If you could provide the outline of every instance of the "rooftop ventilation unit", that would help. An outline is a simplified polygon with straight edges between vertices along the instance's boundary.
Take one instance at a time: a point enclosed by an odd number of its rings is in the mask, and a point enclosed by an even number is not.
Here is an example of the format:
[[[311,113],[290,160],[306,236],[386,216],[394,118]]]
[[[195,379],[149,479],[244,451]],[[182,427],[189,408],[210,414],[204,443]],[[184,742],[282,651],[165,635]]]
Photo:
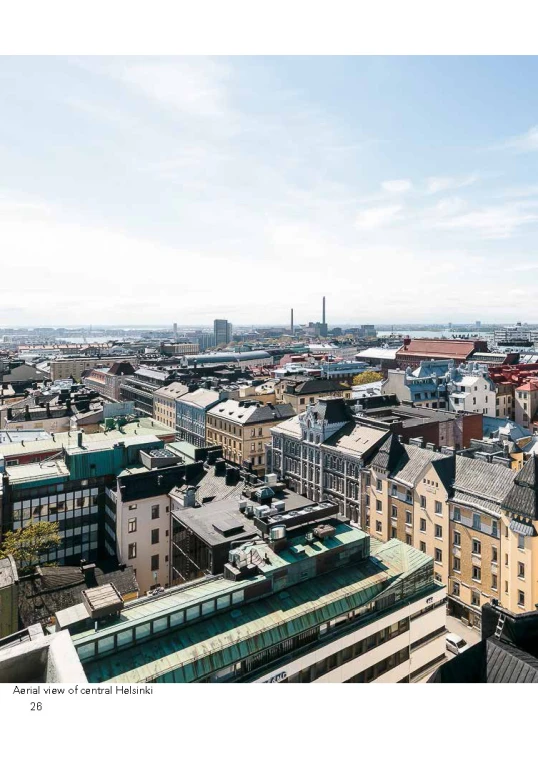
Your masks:
[[[245,513],[248,502],[246,499],[239,499],[238,503],[238,507],[240,512]]]

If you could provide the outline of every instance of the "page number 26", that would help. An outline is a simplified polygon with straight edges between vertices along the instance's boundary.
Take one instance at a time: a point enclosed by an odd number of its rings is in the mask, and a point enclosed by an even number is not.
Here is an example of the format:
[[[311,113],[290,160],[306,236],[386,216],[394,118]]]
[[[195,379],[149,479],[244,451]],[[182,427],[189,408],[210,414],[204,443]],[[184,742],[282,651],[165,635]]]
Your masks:
[[[31,702],[31,711],[41,711],[42,709],[42,703],[40,702]]]

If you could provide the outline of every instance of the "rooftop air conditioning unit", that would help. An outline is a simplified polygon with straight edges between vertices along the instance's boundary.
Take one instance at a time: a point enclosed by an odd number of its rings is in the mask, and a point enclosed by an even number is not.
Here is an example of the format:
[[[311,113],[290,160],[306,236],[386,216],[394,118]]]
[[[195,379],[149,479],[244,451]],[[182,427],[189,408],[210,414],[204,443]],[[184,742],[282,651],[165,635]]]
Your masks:
[[[272,503],[272,508],[277,509],[275,510],[279,513],[284,513],[285,511],[285,501],[281,500],[277,500]]]

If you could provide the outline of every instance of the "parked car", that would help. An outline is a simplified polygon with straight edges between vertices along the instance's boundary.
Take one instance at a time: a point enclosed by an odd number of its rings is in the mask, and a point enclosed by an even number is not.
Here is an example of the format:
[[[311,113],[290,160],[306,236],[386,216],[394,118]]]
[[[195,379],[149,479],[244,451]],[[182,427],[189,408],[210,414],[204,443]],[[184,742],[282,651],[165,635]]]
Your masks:
[[[449,632],[446,635],[446,649],[451,652],[457,655],[467,650],[470,646],[463,638],[458,635]]]

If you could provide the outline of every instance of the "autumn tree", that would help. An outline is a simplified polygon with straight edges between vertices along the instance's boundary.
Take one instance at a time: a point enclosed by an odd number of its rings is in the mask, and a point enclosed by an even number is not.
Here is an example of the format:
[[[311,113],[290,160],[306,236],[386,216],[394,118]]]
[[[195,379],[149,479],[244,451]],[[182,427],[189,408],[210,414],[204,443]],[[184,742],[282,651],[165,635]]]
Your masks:
[[[16,530],[6,532],[0,547],[0,559],[12,554],[20,570],[26,570],[38,564],[40,555],[61,545],[61,539],[59,535],[57,522],[40,521],[31,523],[24,527]]]
[[[371,370],[367,370],[357,375],[353,378],[353,385],[360,385],[378,382],[383,380],[382,374]]]

